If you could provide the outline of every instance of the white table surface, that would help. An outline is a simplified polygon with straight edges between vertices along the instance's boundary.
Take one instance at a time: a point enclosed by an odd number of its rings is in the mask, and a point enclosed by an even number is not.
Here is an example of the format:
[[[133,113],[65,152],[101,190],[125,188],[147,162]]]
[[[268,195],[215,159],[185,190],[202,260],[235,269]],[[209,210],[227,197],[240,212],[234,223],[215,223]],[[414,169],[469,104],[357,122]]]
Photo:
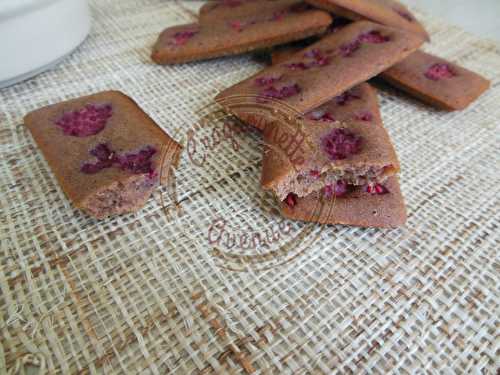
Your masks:
[[[500,0],[401,0],[407,5],[417,7],[437,17],[441,17],[445,19],[450,23],[460,26],[466,30],[479,36],[485,38],[493,39],[500,42]]]

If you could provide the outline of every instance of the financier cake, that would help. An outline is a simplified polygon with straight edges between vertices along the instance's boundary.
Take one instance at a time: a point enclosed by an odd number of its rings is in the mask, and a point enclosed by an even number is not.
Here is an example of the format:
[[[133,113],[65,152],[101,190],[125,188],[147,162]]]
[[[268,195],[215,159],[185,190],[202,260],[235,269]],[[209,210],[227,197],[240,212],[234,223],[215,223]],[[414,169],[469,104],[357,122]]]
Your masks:
[[[337,32],[327,35],[316,43],[295,54],[286,61],[269,67],[249,78],[223,91],[214,98],[224,109],[238,117],[243,121],[247,120],[246,110],[254,102],[254,106],[264,106],[274,109],[285,104],[299,113],[304,113],[315,108],[356,85],[369,79],[403,59],[416,50],[425,41],[418,35],[366,21],[359,21],[344,27]],[[233,98],[247,98],[243,109],[235,106]]]
[[[375,89],[365,82],[338,96],[332,100],[308,113],[294,124],[286,121],[277,120],[267,125],[264,131],[264,144],[263,169],[261,183],[264,189],[273,191],[280,201],[284,201],[291,195],[303,197],[320,190],[326,190],[338,195],[348,191],[353,186],[373,186],[384,183],[387,178],[399,172],[399,161],[388,134],[382,123]]]
[[[144,205],[156,187],[161,183],[165,183],[169,177],[171,167],[176,166],[182,147],[171,138],[130,98],[118,91],[106,91],[52,105],[36,110],[26,115],[24,121],[54,174],[62,189],[74,205],[94,217],[100,219],[113,215],[137,211]]]

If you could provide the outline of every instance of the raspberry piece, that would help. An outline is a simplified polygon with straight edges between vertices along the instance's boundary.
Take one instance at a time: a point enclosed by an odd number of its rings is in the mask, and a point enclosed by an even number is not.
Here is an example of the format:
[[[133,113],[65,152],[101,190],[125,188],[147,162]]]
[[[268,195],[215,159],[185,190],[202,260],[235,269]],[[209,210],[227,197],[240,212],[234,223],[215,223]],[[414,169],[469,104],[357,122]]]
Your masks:
[[[448,79],[453,77],[457,75],[455,73],[452,69],[448,64],[444,63],[436,63],[428,68],[424,75],[425,75],[425,77],[431,80],[437,81],[441,79]]]
[[[316,66],[324,66],[329,64],[330,63],[330,59],[326,56],[322,56],[315,59],[315,61],[311,63],[311,65]]]
[[[317,58],[322,56],[320,49],[316,48],[313,49],[308,51],[304,53],[304,57],[311,58]]]
[[[330,64],[330,59],[321,52],[320,49],[315,48],[306,52],[303,56],[310,59],[313,59],[313,61],[306,63],[303,62],[286,64],[285,66],[293,70],[305,70],[317,66],[324,66]]]
[[[301,91],[299,84],[290,84],[292,85],[282,87],[278,89],[273,86],[267,88],[261,92],[257,99],[257,101],[261,103],[265,103],[267,98],[271,98],[282,99],[287,98],[293,96],[297,94]]]
[[[320,176],[320,171],[316,170],[310,170],[309,173],[310,176],[316,179],[318,179]]]
[[[334,192],[336,196],[341,196],[345,195],[348,191],[348,184],[343,180],[338,180],[335,185],[335,187]]]
[[[297,195],[293,193],[289,193],[283,202],[291,208],[293,208],[297,203]]]
[[[291,69],[294,70],[304,70],[317,66],[323,66],[328,65],[330,61],[328,57],[324,57],[316,58],[315,60],[309,63],[300,62],[298,63],[290,63],[285,65],[286,67]]]
[[[134,153],[130,153],[123,155],[117,155],[106,143],[101,143],[88,152],[98,160],[95,162],[87,162],[82,165],[81,172],[88,174],[94,174],[106,168],[117,167],[125,171],[135,174],[149,174],[151,177],[154,173],[153,163],[151,159],[156,152],[155,148],[149,145]]]
[[[233,21],[229,21],[228,23],[230,27],[238,32],[240,32],[243,30],[244,24],[244,23],[238,20],[231,20]]]
[[[346,159],[347,157],[360,151],[362,141],[361,137],[351,132],[344,128],[335,128],[321,139],[321,145],[324,151],[331,160],[339,160]]]
[[[151,159],[156,152],[155,148],[151,146],[147,146],[135,153],[129,153],[122,156],[117,156],[117,162],[119,166],[122,170],[127,171],[133,174],[150,174],[154,173],[153,164]]]
[[[179,46],[185,45],[196,33],[197,35],[197,31],[191,31],[184,31],[178,32],[173,35],[173,39],[174,45]]]
[[[337,180],[334,184],[330,185],[326,185],[324,188],[324,194],[325,198],[332,198],[333,196],[340,197],[344,195],[348,192],[348,184],[343,180]]]
[[[273,13],[271,18],[268,20],[272,22],[276,21],[280,21],[283,20],[285,15],[288,12],[285,10],[280,10],[282,11],[277,11]]]
[[[65,135],[80,137],[85,137],[97,134],[98,133],[103,130],[107,122],[112,115],[112,106],[109,104],[100,105],[88,104],[83,109],[65,113],[55,122],[63,131]]]
[[[313,60],[315,61],[310,64],[312,65],[319,66],[323,66],[329,64],[330,60],[329,59],[320,49],[316,48],[315,48],[303,54],[306,57],[315,59]]]
[[[347,43],[342,44],[339,48],[340,48],[340,52],[341,56],[346,57],[350,57],[356,51],[360,48],[361,44],[359,40],[355,40],[355,41]]]
[[[358,36],[358,41],[364,43],[378,44],[387,42],[391,39],[387,36],[383,36],[379,31],[373,30],[374,31],[367,32],[362,34]]]
[[[286,86],[285,86],[280,89],[280,93],[283,99],[284,98],[285,98],[298,94],[301,90],[297,83],[292,85]]]
[[[273,86],[271,86],[262,91],[258,97],[258,99],[262,100],[262,102],[266,102],[265,98],[281,98],[281,94],[279,89],[278,89]]]
[[[292,70],[304,70],[309,69],[309,65],[302,62],[298,63],[291,63],[284,65],[288,68]]]
[[[334,122],[336,120],[335,119],[331,113],[327,111],[323,110],[317,110],[310,112],[307,116],[308,119],[316,121]]]
[[[281,80],[282,77],[280,76],[278,77],[264,76],[263,77],[259,77],[255,79],[255,83],[259,86],[265,86],[270,85],[280,80]]]
[[[115,156],[113,151],[109,148],[107,144],[102,143],[97,145],[94,149],[92,149],[89,153],[97,158],[97,161],[93,163],[88,162],[83,164],[81,168],[81,171],[86,174],[94,174],[102,170],[102,169],[109,168],[113,165]]]
[[[359,96],[354,94],[349,90],[348,90],[343,93],[335,97],[336,104],[340,106],[343,106],[347,104],[351,101],[353,100],[360,99],[360,97]]]
[[[356,120],[364,121],[368,122],[372,120],[373,116],[370,112],[363,112],[355,116]]]
[[[109,148],[107,144],[103,143],[99,144],[95,147],[95,148],[90,151],[90,154],[94,156],[100,161],[112,160],[114,156],[114,152]]]
[[[97,161],[98,162],[92,163],[87,163],[83,164],[80,171],[86,174],[93,174],[97,173],[103,169],[108,168],[113,164],[109,163]]]
[[[375,195],[381,195],[389,193],[389,191],[384,185],[377,183],[375,184],[371,184],[365,185],[363,191]]]
[[[348,43],[344,43],[344,44],[340,46],[340,54],[344,57],[350,57],[356,51],[361,47],[362,43],[378,44],[388,42],[390,38],[382,35],[379,31],[375,30],[361,34],[353,41]]]

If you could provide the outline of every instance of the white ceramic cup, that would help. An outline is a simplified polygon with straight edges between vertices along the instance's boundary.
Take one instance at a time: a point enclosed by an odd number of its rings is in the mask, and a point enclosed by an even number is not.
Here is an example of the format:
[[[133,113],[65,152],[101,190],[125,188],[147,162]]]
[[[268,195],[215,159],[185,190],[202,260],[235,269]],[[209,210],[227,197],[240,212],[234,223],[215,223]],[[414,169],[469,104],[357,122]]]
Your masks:
[[[85,39],[89,32],[91,23],[90,13],[87,0],[0,0],[0,88],[8,86],[29,78],[53,66],[72,51]]]

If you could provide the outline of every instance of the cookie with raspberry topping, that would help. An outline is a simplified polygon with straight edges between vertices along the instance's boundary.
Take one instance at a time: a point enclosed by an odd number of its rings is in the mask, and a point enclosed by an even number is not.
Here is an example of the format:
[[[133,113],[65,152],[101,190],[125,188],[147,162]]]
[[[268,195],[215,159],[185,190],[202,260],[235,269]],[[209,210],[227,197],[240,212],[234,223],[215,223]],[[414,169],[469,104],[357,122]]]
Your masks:
[[[451,111],[464,109],[482,95],[490,86],[490,81],[480,75],[434,55],[418,50],[383,72],[378,76],[388,83],[413,97],[439,109]],[[273,64],[285,62],[305,47],[289,45],[272,52],[271,59]],[[370,115],[361,113],[359,117],[368,120]]]
[[[275,93],[275,101],[269,100],[265,104],[271,109],[280,107],[284,104],[303,114],[316,108],[336,96],[340,95],[356,85],[369,79],[403,59],[418,48],[425,41],[420,36],[366,21],[360,21],[348,25],[336,32],[327,35],[317,42],[298,52],[282,63],[268,67],[255,75],[221,92],[215,99],[229,112],[234,114],[244,121],[247,119],[246,112],[255,109],[250,105],[253,97],[257,108],[265,92]],[[264,81],[270,77],[280,77],[280,81],[269,87],[263,87],[257,83]],[[245,106],[232,105],[231,97],[247,98],[248,102]],[[281,95],[281,87],[294,87],[293,95]],[[289,89],[286,94],[293,93]],[[259,120],[259,124],[265,123]]]
[[[341,95],[342,101],[333,99],[294,122],[278,119],[264,129],[264,145],[263,168],[261,183],[264,189],[272,191],[281,202],[291,193],[301,198],[325,188],[330,191],[339,192],[339,181],[349,190],[348,186],[361,186],[382,183],[390,176],[395,175],[399,170],[399,162],[388,134],[382,123],[376,92],[369,84],[363,83],[348,91],[349,95]],[[370,114],[370,122],[358,117],[358,113]]]
[[[137,211],[144,205],[159,184],[167,182],[172,166],[176,166],[182,147],[172,139],[130,98],[118,91],[106,91],[55,104],[36,110],[26,115],[24,121],[64,192],[74,205],[94,217],[100,219],[113,215]]]
[[[404,30],[420,35],[430,41],[429,35],[423,26],[409,10],[406,6],[395,0],[306,0],[306,2],[318,8],[326,10],[335,14],[355,21],[360,20],[368,20],[385,25]]]
[[[315,35],[323,33],[333,20],[327,12],[316,9],[306,9],[302,11],[294,11],[293,2],[280,0],[260,12],[240,14],[236,13],[230,17],[220,17],[212,21],[189,24],[169,27],[162,31],[153,47],[152,56],[153,61],[159,64],[170,64],[209,59],[217,57],[239,54],[306,38]]]
[[[449,61],[421,51],[417,51],[402,61],[382,73],[381,77],[390,84],[435,107],[449,111],[460,110],[464,109],[473,102],[489,88],[490,82],[480,75]]]

